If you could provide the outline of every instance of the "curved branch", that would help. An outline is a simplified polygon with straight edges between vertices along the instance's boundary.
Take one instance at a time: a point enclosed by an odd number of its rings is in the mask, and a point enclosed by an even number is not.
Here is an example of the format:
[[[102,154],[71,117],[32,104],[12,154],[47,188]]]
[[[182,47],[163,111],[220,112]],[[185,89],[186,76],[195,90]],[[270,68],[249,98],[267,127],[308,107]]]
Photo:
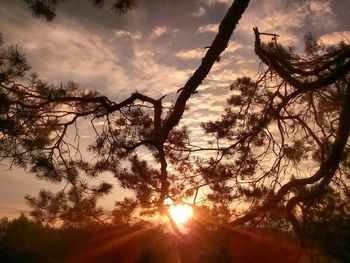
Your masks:
[[[339,166],[345,145],[348,139],[350,130],[350,87],[347,87],[347,89],[339,119],[339,125],[334,143],[333,143],[331,151],[327,159],[321,164],[319,169],[315,174],[310,177],[301,179],[295,179],[290,181],[281,187],[279,190],[268,202],[243,216],[229,223],[233,226],[237,226],[246,223],[277,206],[278,203],[294,188],[315,183],[320,180],[320,182],[313,191],[303,195],[292,197],[287,204],[287,209],[291,210],[300,202],[311,199],[323,193],[324,189],[330,182]]]
[[[350,87],[347,87],[347,89],[343,104],[341,113],[339,119],[339,125],[334,143],[333,143],[330,155],[324,164],[323,164],[314,176],[321,179],[318,185],[317,185],[311,190],[299,195],[293,197],[287,202],[286,207],[289,216],[294,222],[293,226],[298,230],[297,223],[296,219],[293,214],[292,211],[297,204],[301,202],[305,202],[319,197],[323,195],[327,186],[328,186],[340,164],[341,158],[349,136],[350,130]]]
[[[348,48],[334,60],[335,68],[332,72],[324,76],[314,75],[318,78],[313,81],[301,81],[296,78],[292,76],[293,72],[289,72],[288,70],[290,66],[288,62],[277,56],[272,52],[267,51],[262,45],[260,38],[260,34],[257,27],[254,28],[255,38],[255,52],[263,62],[278,73],[278,75],[291,85],[295,87],[296,89],[304,91],[308,91],[313,90],[330,85],[337,81],[350,71],[350,51]],[[302,75],[310,76],[310,72],[304,72]],[[345,62],[339,65],[337,63],[340,59]],[[293,71],[297,70],[293,68]],[[300,71],[302,69],[297,69]]]

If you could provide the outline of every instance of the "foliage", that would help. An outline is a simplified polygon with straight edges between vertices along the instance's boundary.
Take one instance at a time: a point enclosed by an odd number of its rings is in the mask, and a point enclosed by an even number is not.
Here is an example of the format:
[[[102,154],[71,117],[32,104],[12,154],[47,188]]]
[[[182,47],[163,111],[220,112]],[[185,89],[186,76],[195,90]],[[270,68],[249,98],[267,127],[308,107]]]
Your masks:
[[[291,225],[300,240],[305,241],[305,231],[314,233],[308,222],[300,219],[299,207],[311,207],[307,208],[312,224],[318,225],[314,201],[325,195],[330,186],[341,195],[348,195],[350,152],[348,141],[350,126],[350,93],[349,82],[350,60],[350,45],[345,43],[329,47],[319,43],[310,35],[306,35],[303,55],[295,54],[293,48],[286,48],[278,44],[278,35],[259,32],[258,28],[254,28],[255,40],[255,52],[262,62],[257,78],[245,77],[238,78],[231,86],[232,95],[228,100],[228,106],[218,120],[203,123],[202,128],[212,139],[212,144],[205,147],[192,144],[189,128],[180,126],[180,122],[187,107],[188,102],[227,46],[235,27],[250,1],[235,0],[220,25],[218,33],[199,66],[179,93],[173,105],[169,108],[162,106],[166,96],[154,98],[136,92],[121,102],[114,102],[98,93],[80,89],[76,83],[50,85],[39,79],[37,75],[29,73],[29,68],[19,48],[1,46],[0,59],[0,99],[3,103],[0,109],[0,157],[11,161],[13,165],[24,167],[44,180],[66,184],[61,192],[55,194],[42,190],[37,198],[28,196],[27,200],[34,209],[33,215],[39,220],[51,222],[58,218],[74,226],[106,222],[102,210],[96,207],[97,199],[110,192],[112,185],[102,182],[99,186],[90,185],[89,180],[104,172],[113,174],[121,186],[134,192],[134,198],[118,202],[112,215],[116,223],[128,225],[137,209],[141,209],[143,214],[161,213],[167,216],[176,233],[180,234],[175,223],[169,214],[165,200],[169,199],[174,203],[190,203],[195,206],[205,203],[201,211],[209,215],[218,212],[217,217],[208,217],[210,230],[216,230],[219,223],[235,227],[242,225],[256,227],[269,220],[287,227]],[[79,122],[89,120],[96,137],[88,148],[94,157],[94,163],[82,156],[79,146]],[[261,40],[266,36],[272,39],[266,43]],[[205,192],[204,197],[198,198],[199,191]],[[69,139],[69,134],[74,134],[73,139]],[[59,2],[53,1],[53,8]]]
[[[188,239],[180,241],[176,239],[173,235],[164,232],[162,229],[153,227],[148,224],[138,224],[131,226],[120,225],[112,226],[81,228],[80,229],[63,227],[59,228],[55,228],[43,225],[30,220],[22,214],[19,218],[11,220],[3,218],[0,224],[0,260],[3,262],[117,262],[175,262],[180,257],[183,262],[227,262],[216,259],[215,249],[217,249],[214,243],[205,255],[200,254],[202,250],[201,246],[205,244],[207,239],[216,240],[222,239],[222,233],[213,231],[206,234],[206,239],[204,239],[196,252],[189,250],[197,241]],[[220,258],[229,257],[227,250]],[[196,257],[199,261],[190,261]],[[210,246],[208,242],[206,246]]]
[[[113,224],[118,225],[124,225],[124,224],[128,225],[133,222],[132,221],[135,211],[138,207],[138,203],[134,200],[131,198],[124,198],[124,200],[122,201],[117,201],[115,205],[115,208],[112,213],[113,219]]]
[[[163,97],[155,99],[136,92],[122,102],[116,103],[95,92],[81,90],[76,83],[68,83],[55,86],[47,84],[25,68],[16,76],[9,75],[4,71],[5,78],[1,81],[1,91],[8,104],[2,115],[2,123],[11,122],[12,127],[1,131],[1,157],[12,161],[13,165],[25,167],[42,179],[65,185],[62,191],[56,194],[42,190],[37,198],[28,196],[27,200],[34,210],[32,214],[40,220],[52,222],[58,218],[72,224],[80,220],[89,222],[87,218],[102,223],[100,209],[96,207],[96,199],[110,191],[111,185],[103,183],[99,186],[91,186],[88,180],[106,172],[112,173],[118,180],[122,186],[135,192],[135,202],[149,214],[160,212],[168,216],[175,230],[176,226],[169,214],[164,201],[169,197],[175,203],[198,193],[200,178],[187,175],[192,162],[191,158],[183,158],[189,154],[181,149],[188,141],[188,133],[186,128],[176,128],[186,108],[187,101],[196,90],[208,73],[220,54],[226,47],[233,31],[249,2],[240,0],[234,2],[220,26],[219,32],[203,59],[202,63],[182,89],[173,107],[165,108],[162,104]],[[89,149],[95,156],[95,162],[85,160],[80,151],[78,122],[89,119],[96,136]],[[8,56],[3,56],[0,63],[5,66],[11,62]],[[147,161],[139,159],[140,153],[148,150]],[[16,66],[24,66],[26,61],[18,61]],[[96,127],[95,122],[103,123],[102,127]],[[71,133],[75,134],[74,139],[68,138]],[[168,164],[175,168],[170,171]],[[3,46],[4,52],[8,49]]]
[[[202,222],[193,224],[189,233],[180,239],[162,229],[144,223],[127,226],[123,225],[86,228],[54,228],[42,225],[30,220],[22,214],[19,218],[11,220],[2,219],[0,225],[0,261],[5,262],[120,262],[153,262],[186,262],[191,263],[202,262],[209,263],[232,262],[233,258],[241,258],[241,252],[236,248],[231,247],[239,243],[248,236],[239,232],[234,233],[224,228],[207,229]],[[260,242],[263,237],[256,235],[256,244],[260,243],[261,247],[255,251],[256,255],[264,252],[264,242]],[[275,258],[269,262],[280,262],[281,257]],[[285,247],[276,247],[285,252]],[[245,249],[249,249],[250,245],[245,244]],[[242,260],[238,262],[249,262]]]
[[[55,18],[56,14],[56,7],[61,3],[65,2],[65,0],[23,0],[32,11],[33,16],[34,16],[46,19],[47,21],[51,21]],[[112,9],[122,14],[124,14],[129,10],[135,7],[136,5],[136,0],[114,0],[112,4]],[[105,3],[105,1],[103,0],[93,0],[94,5],[98,7],[102,7]]]
[[[280,216],[288,218],[297,232],[301,235],[295,207],[323,195],[327,186],[331,184],[344,193],[348,192],[348,145],[350,109],[349,102],[350,97],[348,73],[350,69],[350,46],[344,43],[330,47],[319,44],[308,34],[305,39],[305,55],[301,57],[293,53],[292,49],[287,49],[278,44],[275,34],[269,44],[262,43],[260,37],[273,34],[260,33],[256,27],[255,32],[255,51],[267,68],[261,65],[261,72],[255,80],[248,77],[239,78],[230,86],[233,94],[228,101],[229,106],[219,120],[203,124],[204,130],[215,137],[215,143],[218,147],[218,157],[208,163],[206,169],[214,169],[222,175],[224,170],[229,172],[219,187],[212,183],[213,192],[226,196],[226,202],[247,202],[251,210],[235,220],[231,224],[236,225],[251,222],[253,226],[276,209],[286,210]],[[305,191],[295,192],[298,188]],[[213,174],[209,172],[205,179]],[[215,173],[214,178],[220,178]]]
[[[348,262],[350,259],[349,247],[350,241],[350,232],[345,230],[350,228],[350,215],[349,196],[345,197],[340,194],[331,188],[327,188],[327,191],[324,197],[305,203],[301,206],[302,220],[302,227],[304,235],[304,242],[307,248],[314,252],[314,258],[320,253],[324,255],[336,258],[341,262]]]
[[[83,230],[65,229],[57,229],[39,224],[30,220],[22,214],[21,216],[10,221],[5,218],[2,219],[0,225],[1,230],[0,235],[0,260],[3,262],[63,262],[69,254],[76,248],[77,244],[92,235],[88,229]]]

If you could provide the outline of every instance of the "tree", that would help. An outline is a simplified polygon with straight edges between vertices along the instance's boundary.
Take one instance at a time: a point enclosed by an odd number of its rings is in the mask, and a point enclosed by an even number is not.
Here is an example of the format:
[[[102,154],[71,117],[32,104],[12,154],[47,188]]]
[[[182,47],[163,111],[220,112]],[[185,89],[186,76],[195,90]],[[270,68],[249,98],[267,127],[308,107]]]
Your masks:
[[[3,127],[1,141],[1,156],[12,160],[13,165],[26,167],[43,179],[55,182],[65,181],[72,186],[69,190],[65,189],[57,195],[42,191],[38,198],[27,197],[28,202],[37,208],[34,214],[43,220],[58,218],[74,218],[82,211],[89,217],[97,218],[99,211],[95,209],[95,199],[111,190],[111,185],[104,183],[93,188],[79,178],[79,172],[94,177],[100,173],[108,171],[114,174],[123,187],[135,191],[139,206],[154,212],[157,210],[168,215],[164,202],[168,197],[176,201],[190,194],[187,184],[191,182],[191,177],[182,177],[180,173],[182,168],[189,164],[189,160],[183,159],[183,153],[176,149],[185,143],[188,137],[186,129],[175,129],[181,119],[186,107],[186,103],[208,73],[220,54],[227,46],[232,33],[249,2],[240,0],[234,2],[220,25],[218,34],[203,59],[201,64],[183,88],[179,90],[179,95],[173,107],[163,114],[162,98],[155,99],[136,92],[124,101],[116,103],[97,93],[80,90],[77,85],[73,83],[57,86],[50,85],[38,79],[36,74],[26,75],[28,68],[21,53],[15,49],[12,53],[6,49],[2,52],[10,55],[2,55],[3,78],[1,82],[2,100],[6,102],[2,117]],[[96,154],[97,160],[93,165],[85,161],[80,154],[76,124],[78,120],[88,116],[96,133],[96,140],[89,149]],[[142,145],[153,157],[155,168],[160,164],[160,169],[151,168],[148,162],[139,159],[137,151]],[[76,142],[67,140],[68,130],[74,128],[76,133]],[[168,162],[179,167],[171,175],[168,171]],[[95,120],[104,121],[102,129],[98,130],[94,125]],[[12,67],[16,69],[13,74],[8,74],[7,69]],[[175,230],[176,226],[169,215],[169,217]],[[14,61],[14,57],[22,58]],[[57,2],[52,2],[55,6]]]
[[[332,257],[336,258],[341,262],[348,262],[350,258],[349,249],[349,241],[350,237],[349,232],[345,229],[349,229],[350,221],[349,196],[345,196],[341,195],[336,191],[330,187],[327,187],[323,196],[309,201],[302,204],[301,209],[301,226],[304,236],[303,236],[305,247],[310,250],[313,257]]]
[[[277,43],[277,34],[261,33],[255,27],[255,52],[268,69],[263,69],[255,81],[248,77],[239,78],[231,87],[233,94],[228,101],[229,106],[225,111],[220,120],[203,124],[204,129],[215,136],[216,144],[224,146],[218,148],[219,157],[204,166],[208,181],[223,175],[222,184],[213,189],[218,197],[229,192],[225,201],[228,202],[244,200],[250,203],[251,210],[231,222],[232,226],[248,223],[256,224],[276,211],[284,214],[292,224],[297,234],[302,238],[303,234],[300,225],[297,206],[300,206],[322,196],[331,183],[343,194],[348,195],[349,163],[349,146],[348,141],[350,125],[349,87],[350,45],[342,43],[334,47],[326,47],[318,42],[310,35],[305,36],[305,56],[301,57],[293,53],[291,49],[286,49]],[[272,41],[264,45],[260,38],[265,35],[272,36]],[[224,157],[230,160],[222,165]]]
[[[55,239],[54,230],[48,227],[43,226],[32,221],[22,214],[19,217],[10,221],[5,219],[1,219],[0,250],[0,257],[2,261],[9,262],[33,262],[44,261],[48,262],[50,261],[57,262],[63,259],[59,253],[57,253],[58,248],[55,243],[59,243]],[[53,260],[57,258],[57,261]]]
[[[119,211],[131,216],[133,208],[141,208],[148,213],[160,212],[166,214],[177,233],[177,227],[167,210],[166,199],[171,199],[174,203],[189,202],[196,206],[199,189],[207,189],[206,202],[219,212],[218,220],[233,226],[248,224],[254,226],[278,213],[289,220],[301,239],[302,235],[298,212],[298,207],[322,195],[329,184],[337,184],[337,191],[348,192],[349,145],[347,144],[350,126],[350,91],[348,87],[350,64],[350,46],[344,43],[334,47],[324,47],[307,34],[305,41],[305,56],[299,56],[278,44],[278,36],[271,33],[262,33],[255,28],[255,52],[262,61],[260,73],[256,80],[246,77],[240,78],[231,85],[232,95],[228,102],[229,106],[219,120],[203,124],[203,128],[213,139],[213,144],[205,148],[191,144],[188,128],[179,126],[189,100],[227,46],[232,32],[250,2],[245,0],[235,0],[220,25],[218,33],[205,55],[200,65],[184,86],[178,90],[179,95],[171,108],[162,107],[165,96],[154,98],[136,92],[123,101],[117,103],[100,94],[79,89],[78,84],[70,83],[54,86],[41,81],[36,75],[27,76],[28,67],[22,55],[15,48],[3,49],[1,59],[1,99],[4,105],[1,114],[1,157],[12,160],[13,164],[27,168],[41,178],[54,182],[64,182],[68,185],[57,195],[42,190],[38,198],[27,197],[28,202],[35,208],[35,215],[42,220],[59,218],[72,222],[84,220],[100,220],[101,212],[96,206],[97,198],[108,193],[112,186],[106,183],[92,187],[82,176],[95,177],[104,172],[111,172],[119,181],[121,186],[135,192],[135,200],[125,200],[125,205],[118,203]],[[80,155],[78,121],[88,117],[96,134],[96,139],[89,148],[96,158],[95,164],[88,162]],[[266,44],[261,41],[261,37],[266,35],[273,38]],[[140,158],[140,152],[148,152],[148,161]],[[69,132],[76,133],[75,140],[70,140],[67,136]],[[243,206],[233,210],[233,205],[243,201]],[[208,154],[208,158],[195,156],[199,152]],[[104,123],[101,129],[94,125],[97,121]],[[121,215],[116,221],[125,220]]]
[[[45,18],[47,21],[51,21],[55,18],[56,14],[56,9],[57,5],[65,1],[66,0],[23,0],[32,11],[33,15],[33,16]],[[124,14],[129,10],[135,7],[136,5],[136,0],[114,0],[111,8],[116,11],[122,14]],[[93,0],[94,5],[98,7],[102,7],[105,3],[105,1],[103,0]]]

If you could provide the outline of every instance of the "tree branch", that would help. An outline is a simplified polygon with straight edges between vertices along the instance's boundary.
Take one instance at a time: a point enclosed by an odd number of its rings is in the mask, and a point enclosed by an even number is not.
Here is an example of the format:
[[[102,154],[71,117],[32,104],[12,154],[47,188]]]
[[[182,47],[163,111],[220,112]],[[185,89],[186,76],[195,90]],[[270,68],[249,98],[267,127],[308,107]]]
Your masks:
[[[167,119],[166,119],[162,128],[162,135],[164,141],[170,132],[179,122],[182,117],[188,100],[208,74],[219,56],[226,48],[228,44],[230,38],[238,22],[248,5],[250,1],[248,0],[235,0],[222,21],[219,27],[219,31],[210,47],[202,60],[202,62],[195,72],[182,89],[180,94],[177,99],[173,110]]]
[[[294,188],[315,183],[320,180],[320,183],[312,191],[304,195],[292,197],[287,203],[287,209],[290,210],[294,208],[296,204],[313,198],[321,194],[325,188],[330,182],[339,165],[345,146],[349,136],[350,126],[350,88],[348,85],[339,119],[339,124],[335,141],[334,142],[330,153],[328,157],[320,166],[319,170],[311,177],[300,179],[295,179],[290,181],[281,187],[275,195],[263,205],[257,208],[241,217],[236,219],[229,224],[232,226],[236,226],[244,224],[276,207],[279,202]]]

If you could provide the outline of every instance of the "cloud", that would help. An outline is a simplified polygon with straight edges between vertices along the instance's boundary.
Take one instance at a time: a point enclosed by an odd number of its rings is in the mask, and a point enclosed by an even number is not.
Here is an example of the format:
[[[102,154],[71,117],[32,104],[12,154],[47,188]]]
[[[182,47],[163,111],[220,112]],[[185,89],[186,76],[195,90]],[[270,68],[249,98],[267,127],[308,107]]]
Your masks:
[[[134,51],[136,59],[132,60],[132,64],[134,71],[133,75],[134,79],[128,81],[127,86],[131,87],[146,94],[155,98],[159,97],[166,94],[175,93],[185,83],[188,78],[192,73],[192,70],[189,69],[185,70],[179,70],[174,66],[170,66],[161,64],[156,61],[157,59],[154,52],[150,51],[149,48],[146,50],[144,45],[139,44],[134,46]]]
[[[208,6],[214,5],[217,4],[221,4],[230,5],[232,2],[232,0],[201,0],[201,2]]]
[[[184,116],[181,122],[182,125],[186,125],[189,129],[191,136],[191,142],[196,145],[205,147],[210,139],[204,132],[201,127],[201,123],[206,122],[212,120],[217,120],[227,105],[226,101],[230,93],[228,84],[216,83],[211,83],[210,85],[202,84],[197,94],[191,97],[188,104],[189,110],[185,112]]]
[[[176,53],[176,57],[178,57],[182,59],[188,60],[189,59],[199,59],[204,57],[206,50],[204,49],[196,48],[198,49],[194,49],[183,51],[179,51],[181,52]]]
[[[257,3],[257,7],[248,10],[243,17],[238,27],[237,33],[244,35],[250,39],[252,39],[253,33],[252,27],[257,26],[261,32],[275,33],[279,35],[278,41],[283,44],[289,45],[292,44],[299,44],[299,39],[298,30],[305,28],[307,17],[310,13],[307,3],[302,4],[298,4],[287,1],[266,0],[266,1]]]
[[[119,101],[130,95],[135,90],[157,97],[166,94],[177,91],[188,78],[189,72],[185,70],[179,70],[174,66],[163,65],[154,54],[158,51],[158,46],[142,43],[128,41],[133,35],[127,31],[110,31],[102,32],[92,29],[88,31],[79,25],[67,20],[65,23],[55,23],[51,24],[35,22],[27,28],[12,30],[16,36],[18,45],[22,46],[34,71],[51,83],[58,83],[70,80],[77,82],[84,88],[97,90],[108,96],[113,100]],[[164,28],[155,32],[164,32]],[[11,32],[10,27],[7,31]]]
[[[167,32],[167,28],[164,26],[159,26],[155,28],[154,28],[152,32],[151,37],[158,37],[166,33]]]
[[[206,11],[204,7],[200,6],[198,10],[190,14],[193,16],[196,17],[201,17],[206,14]]]
[[[239,77],[246,75],[248,75],[243,72],[243,70],[240,70],[240,72],[228,69],[214,68],[209,74],[207,78],[208,81],[212,81],[216,82],[227,83],[236,79]]]
[[[206,49],[189,49],[185,47],[204,47],[204,43],[209,43],[213,35],[203,33],[215,33],[219,30],[216,17],[234,0],[198,0],[200,1],[182,1],[187,8],[190,2],[192,8],[180,10],[181,3],[169,13],[160,0],[156,1],[161,8],[157,9],[153,5],[147,10],[141,6],[130,14],[119,18],[120,23],[116,22],[115,17],[111,20],[95,16],[89,19],[89,23],[79,17],[68,17],[62,12],[52,24],[33,18],[28,10],[20,12],[20,8],[0,9],[0,23],[5,39],[22,46],[33,69],[37,71],[51,83],[69,80],[77,81],[84,87],[99,90],[117,102],[127,97],[136,90],[154,98],[159,98],[163,95],[169,94],[164,100],[168,106],[176,95],[176,91],[181,88],[193,73],[192,69],[179,70],[179,66],[187,68],[205,55]],[[318,33],[325,44],[334,44],[343,35],[350,38],[350,34],[346,27],[335,32],[330,31],[336,24],[337,17],[332,10],[336,6],[329,0],[288,1],[284,0],[253,1],[242,18],[230,44],[222,55],[220,62],[215,63],[208,77],[199,88],[199,93],[190,98],[190,110],[186,112],[181,124],[188,124],[191,128],[195,142],[204,143],[206,139],[205,135],[199,132],[201,121],[217,118],[226,104],[225,101],[229,93],[228,86],[233,80],[244,75],[255,76],[258,65],[253,49],[253,26],[258,26],[261,31],[280,34],[280,42],[298,44],[306,30],[320,29]],[[187,10],[195,11],[185,13],[181,19],[174,20],[174,15]],[[81,136],[88,142],[89,132],[86,128]],[[177,59],[173,59],[173,50],[182,50],[174,55]],[[195,22],[204,21],[199,28]],[[17,1],[5,0],[12,5]],[[193,30],[198,32],[193,39]],[[15,196],[23,196],[17,192]],[[43,187],[36,182],[37,187]],[[26,184],[26,191],[30,185]],[[198,6],[198,2],[203,6]]]
[[[335,32],[321,36],[320,39],[324,44],[329,45],[335,45],[342,41],[347,42],[349,45],[350,39],[350,31],[339,31]]]
[[[243,45],[237,42],[233,41],[231,41],[228,46],[225,50],[224,52],[227,53],[233,53],[237,51],[239,49],[243,47]]]
[[[331,7],[331,2],[326,0],[327,1],[311,1],[309,2],[310,10],[315,13],[324,14],[331,14],[333,13]]]
[[[125,70],[122,64],[122,54],[115,50],[114,44],[117,44],[117,47],[121,48],[121,43],[117,41],[110,45],[106,45],[105,38],[95,32],[85,33],[76,25],[72,25],[68,27],[58,26],[53,30],[46,31],[40,30],[42,34],[36,37],[42,43],[40,48],[33,55],[38,58],[45,58],[45,60],[38,61],[40,73],[48,80],[57,82],[71,80],[88,85],[88,88],[93,88],[105,92],[114,90],[116,85],[120,86],[128,80]],[[23,41],[25,49],[27,44]],[[60,48],[64,50],[64,52],[60,52]],[[50,56],[44,56],[44,52]],[[113,85],[111,82],[113,79]]]
[[[218,32],[219,24],[208,24],[206,25],[200,26],[198,29],[197,33],[205,33],[207,32],[216,33]]]
[[[191,72],[187,70],[180,70],[174,65],[164,65],[155,54],[159,51],[159,46],[151,38],[146,41],[129,41],[138,40],[142,37],[142,33],[137,30],[132,31],[126,30],[115,30],[95,28],[85,28],[80,24],[66,18],[50,23],[29,17],[28,22],[23,27],[9,23],[4,26],[4,31],[5,40],[12,39],[23,48],[34,71],[51,83],[58,83],[70,80],[77,82],[84,88],[97,90],[108,96],[113,100],[119,101],[130,95],[133,91],[137,90],[156,97],[175,92],[183,85]],[[155,37],[168,32],[167,27],[155,27],[153,31]],[[171,33],[176,34],[180,29],[173,29]]]
[[[176,28],[174,29],[170,32],[174,35],[175,35],[181,31],[179,28]]]
[[[333,14],[333,11],[331,5],[331,0],[315,0],[309,2],[309,16],[311,20],[313,27],[317,29],[333,29],[336,27],[337,23]]]
[[[125,38],[134,40],[138,40],[142,38],[142,33],[139,31],[134,32],[132,33],[128,31],[122,30],[116,30],[115,33],[116,37],[121,38]]]

